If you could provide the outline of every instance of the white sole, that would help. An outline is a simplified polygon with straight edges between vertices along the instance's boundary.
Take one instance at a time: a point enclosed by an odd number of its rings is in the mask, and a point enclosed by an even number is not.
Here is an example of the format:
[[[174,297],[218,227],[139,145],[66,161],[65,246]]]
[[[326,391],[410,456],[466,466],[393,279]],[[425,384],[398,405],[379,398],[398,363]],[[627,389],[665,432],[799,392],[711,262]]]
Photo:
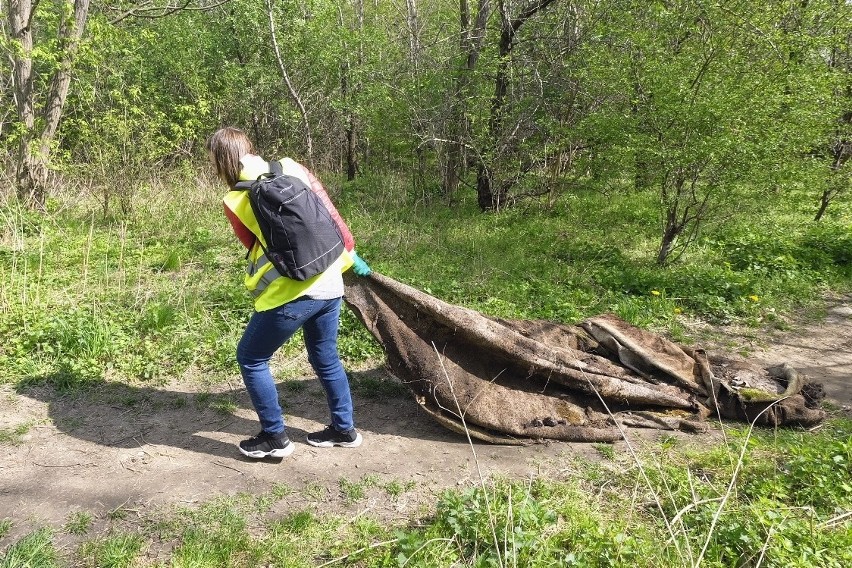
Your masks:
[[[295,446],[291,441],[286,447],[279,449],[275,449],[268,452],[260,451],[245,451],[242,447],[238,446],[239,451],[245,456],[256,459],[261,459],[266,457],[281,458],[291,455],[295,451]]]
[[[315,447],[326,448],[336,447],[334,446],[349,448],[356,448],[360,446],[363,442],[363,438],[361,434],[357,432],[355,441],[349,442],[337,442],[337,443],[329,441],[323,442],[315,442],[310,440],[309,438],[306,440],[308,444]]]

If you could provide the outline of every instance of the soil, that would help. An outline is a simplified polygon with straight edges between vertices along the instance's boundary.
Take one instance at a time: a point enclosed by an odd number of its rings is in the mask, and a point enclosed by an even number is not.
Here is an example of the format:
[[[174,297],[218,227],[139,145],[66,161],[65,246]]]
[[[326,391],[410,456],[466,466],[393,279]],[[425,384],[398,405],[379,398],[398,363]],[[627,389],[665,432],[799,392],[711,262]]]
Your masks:
[[[324,397],[317,381],[307,377],[280,384],[290,436],[298,444],[294,454],[283,460],[252,460],[239,455],[234,444],[259,429],[246,393],[235,377],[229,388],[177,383],[129,386],[106,381],[64,394],[45,384],[20,387],[0,386],[0,431],[9,432],[22,425],[30,428],[18,439],[0,443],[0,520],[11,519],[14,526],[0,542],[0,551],[34,528],[47,525],[60,528],[73,512],[88,512],[95,520],[94,530],[107,525],[112,512],[120,510],[145,518],[174,506],[199,504],[226,494],[267,492],[280,483],[294,491],[271,512],[282,514],[311,507],[317,511],[357,515],[368,513],[389,522],[404,522],[427,512],[444,489],[469,486],[496,475],[520,479],[558,475],[587,460],[601,457],[595,445],[556,442],[508,447],[468,441],[433,422],[402,389],[355,389],[356,420],[365,442],[358,449],[316,449],[304,443],[305,434],[322,428],[327,419]],[[852,295],[829,300],[825,316],[817,321],[790,321],[786,331],[695,330],[711,344],[701,346],[745,353],[756,361],[770,365],[786,362],[823,384],[834,412],[848,413],[852,402]],[[386,384],[393,379],[382,369],[367,369],[354,374],[360,384]],[[357,501],[350,498],[340,480],[368,485],[366,497]],[[631,431],[639,439],[653,438],[661,433]],[[404,488],[401,495],[387,489],[390,485]]]

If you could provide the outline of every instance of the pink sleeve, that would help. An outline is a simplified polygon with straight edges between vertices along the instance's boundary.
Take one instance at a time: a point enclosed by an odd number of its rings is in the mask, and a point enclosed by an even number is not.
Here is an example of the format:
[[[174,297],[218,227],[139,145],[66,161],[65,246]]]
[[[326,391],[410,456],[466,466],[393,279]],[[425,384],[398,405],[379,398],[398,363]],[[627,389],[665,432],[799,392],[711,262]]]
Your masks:
[[[354,238],[345,222],[340,215],[333,204],[320,181],[304,166],[300,164],[310,182],[312,191],[320,197],[338,227],[343,238],[344,244],[347,251],[353,251],[355,246]]]

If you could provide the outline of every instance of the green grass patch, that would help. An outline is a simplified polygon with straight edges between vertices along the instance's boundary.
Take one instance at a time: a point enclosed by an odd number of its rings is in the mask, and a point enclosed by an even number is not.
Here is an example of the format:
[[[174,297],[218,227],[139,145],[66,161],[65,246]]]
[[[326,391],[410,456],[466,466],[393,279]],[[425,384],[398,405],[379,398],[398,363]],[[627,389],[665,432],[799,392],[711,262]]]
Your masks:
[[[29,432],[33,425],[30,423],[24,423],[11,428],[0,428],[0,444],[13,445],[17,445],[21,444],[25,435]]]
[[[131,534],[111,534],[84,543],[79,547],[78,556],[86,565],[101,568],[129,568],[136,565],[136,561],[140,554],[144,543],[143,539],[139,535]]]
[[[373,475],[366,475],[357,481],[352,481],[342,478],[339,481],[339,487],[345,502],[351,504],[365,499],[368,489],[379,485],[379,480],[377,476]]]
[[[409,481],[404,483],[397,480],[391,480],[384,484],[384,490],[390,497],[394,499],[398,498],[405,493],[413,490],[417,484],[413,481]]]
[[[400,398],[408,395],[409,389],[398,380],[392,377],[384,376],[378,376],[366,373],[354,373],[349,375],[351,389],[353,393],[359,397],[377,399]]]
[[[784,326],[785,313],[817,304],[824,290],[852,290],[852,221],[848,207],[815,224],[795,191],[787,199],[743,204],[731,219],[711,219],[680,261],[663,268],[654,264],[659,237],[657,196],[652,192],[605,192],[580,187],[550,207],[532,202],[491,214],[481,214],[471,198],[452,206],[414,202],[401,180],[366,178],[332,189],[357,238],[358,249],[373,268],[445,300],[503,318],[541,318],[570,323],[610,311],[637,325],[684,338],[682,314],[717,323]],[[41,216],[9,203],[0,205],[4,218],[11,219],[0,242],[0,268],[5,284],[0,300],[0,362],[4,382],[46,381],[68,391],[109,375],[130,381],[163,381],[190,373],[216,383],[234,372],[234,347],[252,310],[251,299],[242,286],[242,253],[223,216],[217,190],[200,187],[192,209],[174,194],[157,194],[155,206],[134,210],[132,219],[104,219],[81,204]],[[345,362],[353,366],[383,357],[379,345],[348,309],[342,310],[339,349]],[[281,349],[285,358],[302,351],[298,336]]]
[[[119,527],[127,520],[115,518],[100,536],[79,532],[84,541],[67,557],[59,558],[50,529],[40,529],[11,544],[0,558],[0,566],[140,566],[143,550],[162,548],[169,551],[156,566],[261,566],[308,567],[330,562],[368,567],[507,566],[657,567],[797,566],[846,567],[852,559],[852,532],[848,512],[852,506],[852,472],[849,467],[852,420],[833,418],[818,431],[751,431],[746,427],[726,428],[724,442],[700,447],[667,439],[635,445],[638,462],[624,452],[593,462],[576,459],[563,464],[562,474],[523,481],[500,479],[440,494],[430,514],[395,525],[377,520],[364,509],[356,517],[321,513],[313,505],[281,514],[271,508],[293,492],[289,486],[275,483],[268,492],[216,498],[197,507],[145,512],[133,533]],[[389,498],[414,488],[411,483],[385,482],[368,474],[357,481],[339,480],[339,501],[348,507],[361,506],[371,488],[383,490]],[[301,493],[329,500],[329,489],[315,482]]]
[[[94,519],[91,513],[83,511],[79,511],[69,515],[63,528],[70,534],[79,535],[84,535],[91,529]]]
[[[50,568],[59,567],[58,554],[53,542],[53,532],[48,528],[41,528],[25,536],[8,548],[0,557],[0,568]]]

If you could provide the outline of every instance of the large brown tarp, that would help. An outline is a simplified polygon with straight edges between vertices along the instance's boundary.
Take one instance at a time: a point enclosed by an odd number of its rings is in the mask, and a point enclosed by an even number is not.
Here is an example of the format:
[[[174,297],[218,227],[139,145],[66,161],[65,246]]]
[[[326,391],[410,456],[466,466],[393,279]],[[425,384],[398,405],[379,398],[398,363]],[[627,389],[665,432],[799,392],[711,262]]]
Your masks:
[[[752,422],[764,425],[813,425],[823,420],[826,414],[818,407],[821,389],[786,364],[766,369],[742,359],[708,354],[702,350],[680,346],[658,335],[637,328],[611,315],[591,318],[576,326],[537,320],[501,320],[488,317],[470,309],[448,303],[375,272],[367,278],[347,276],[345,301],[384,348],[391,371],[410,388],[421,407],[436,420],[455,431],[467,431],[472,437],[495,443],[527,443],[541,438],[574,441],[613,441],[622,438],[626,426],[703,431],[709,417]]]

